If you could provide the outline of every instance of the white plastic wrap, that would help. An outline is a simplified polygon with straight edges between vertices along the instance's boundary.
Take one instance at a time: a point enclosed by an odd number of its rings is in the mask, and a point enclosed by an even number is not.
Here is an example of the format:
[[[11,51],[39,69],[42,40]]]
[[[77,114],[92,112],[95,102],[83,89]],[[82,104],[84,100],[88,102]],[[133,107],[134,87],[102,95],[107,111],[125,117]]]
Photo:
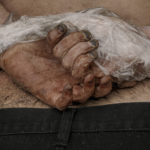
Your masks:
[[[131,25],[122,20],[115,14],[103,8],[94,8],[96,9],[91,9],[84,11],[79,12],[56,15],[43,16],[30,18],[26,16],[21,17],[19,20],[10,24],[6,25],[0,27],[0,38],[1,36],[0,45],[0,52],[2,52],[12,45],[19,42],[26,42],[38,40],[46,37],[48,31],[60,23],[63,22],[68,26],[71,31],[80,30],[88,30],[92,33],[93,37],[99,41],[99,46],[97,50],[98,57],[95,61],[99,68],[103,70],[105,74],[109,74],[116,78],[119,81],[135,81],[133,80],[139,81],[150,77],[150,41],[143,32]]]

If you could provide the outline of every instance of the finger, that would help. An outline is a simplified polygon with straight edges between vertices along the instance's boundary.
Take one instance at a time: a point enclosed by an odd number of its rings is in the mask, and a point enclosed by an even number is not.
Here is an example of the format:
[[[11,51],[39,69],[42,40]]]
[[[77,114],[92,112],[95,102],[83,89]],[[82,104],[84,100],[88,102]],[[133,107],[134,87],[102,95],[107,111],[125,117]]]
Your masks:
[[[63,110],[68,106],[72,104],[72,89],[70,85],[70,88],[65,88],[63,85],[61,88],[61,84],[58,88],[55,88],[49,85],[51,84],[48,80],[45,84],[44,82],[44,86],[42,86],[38,85],[38,90],[37,88],[35,93],[34,91],[34,95],[45,102],[46,103],[51,106],[60,110]],[[55,84],[58,84],[56,80]]]
[[[77,31],[79,32],[74,32],[70,34],[64,38],[54,47],[53,52],[54,56],[58,58],[63,58],[63,57],[69,50],[71,48],[78,43],[83,41],[87,41],[91,39],[91,34],[87,31]]]
[[[92,74],[88,74],[90,75],[87,75],[85,79],[83,84],[79,85],[75,85],[73,88],[73,102],[77,102],[82,103],[86,102],[88,99],[89,98],[93,95],[95,87],[95,83],[94,76]]]
[[[129,87],[133,87],[138,83],[135,81],[123,81],[125,82],[117,83],[118,88],[125,88]]]
[[[98,47],[98,42],[97,40],[94,40],[86,42],[81,42],[77,44],[69,50],[67,54],[63,57],[62,64],[66,69],[70,69],[72,68],[74,63],[77,58],[78,57],[83,54],[85,54],[89,52],[94,50],[94,49]]]
[[[105,76],[101,78],[97,78],[96,81],[96,86],[94,94],[94,97],[99,98],[99,97],[103,97],[107,95],[111,92],[112,88],[112,81],[110,76]]]
[[[103,72],[98,66],[93,63],[91,66],[93,74],[94,74],[95,78],[95,91],[93,96],[96,98],[102,97],[105,96],[111,92],[112,88],[112,78],[109,76],[108,75],[106,76]]]
[[[51,98],[51,103],[53,103],[53,106],[58,109],[60,110],[64,110],[66,108],[70,105],[72,104],[72,89],[71,88],[69,89],[65,89],[61,92],[58,92],[57,94],[53,95],[52,100]],[[57,91],[53,91],[53,93],[57,93],[55,92]]]
[[[60,41],[67,31],[67,26],[63,24],[59,24],[59,25],[48,33],[47,38],[47,39],[49,46],[51,49]]]
[[[95,58],[93,55],[89,54],[84,54],[86,55],[81,55],[76,59],[74,65],[73,63],[72,71],[72,75],[73,77],[82,79],[84,77],[90,72],[88,71],[92,71],[90,69],[90,65],[93,61]]]

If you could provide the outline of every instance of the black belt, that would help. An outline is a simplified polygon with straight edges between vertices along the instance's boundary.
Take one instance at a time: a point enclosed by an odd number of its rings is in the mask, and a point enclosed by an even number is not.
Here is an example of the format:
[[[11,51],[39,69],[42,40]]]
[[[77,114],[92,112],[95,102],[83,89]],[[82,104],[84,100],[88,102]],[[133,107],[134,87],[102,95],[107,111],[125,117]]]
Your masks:
[[[36,109],[20,108],[0,109],[0,149],[2,150],[5,146],[4,150],[11,149],[19,149],[23,145],[29,149],[33,149],[35,146],[37,150],[40,149],[41,144],[44,150],[51,149],[51,150],[78,149],[85,150],[91,149],[95,150],[100,149],[106,149],[110,148],[117,149],[122,149],[121,145],[126,149],[130,149],[131,146],[130,141],[135,142],[137,147],[131,147],[138,149],[147,147],[150,148],[149,140],[150,134],[150,103],[127,103],[125,104],[118,104],[102,106],[95,107],[81,108],[73,109],[75,108],[69,108],[62,112],[55,109]],[[22,143],[19,145],[15,144],[19,139]],[[137,143],[135,140],[139,140]],[[73,145],[76,148],[72,148]],[[51,141],[48,140],[51,139]]]
[[[63,111],[60,123],[59,122],[59,127],[58,131],[57,138],[56,150],[64,150],[68,143],[70,134],[72,129],[71,130],[73,120],[76,110],[77,109],[68,109],[64,111]]]

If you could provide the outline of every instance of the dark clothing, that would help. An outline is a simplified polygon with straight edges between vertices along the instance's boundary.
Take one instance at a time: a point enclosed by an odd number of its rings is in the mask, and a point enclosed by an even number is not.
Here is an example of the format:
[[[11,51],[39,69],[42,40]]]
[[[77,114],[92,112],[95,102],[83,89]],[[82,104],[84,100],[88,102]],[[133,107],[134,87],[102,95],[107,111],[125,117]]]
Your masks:
[[[150,103],[128,103],[124,104],[116,104],[104,106],[93,107],[73,109],[68,109],[62,112],[55,109],[29,109],[25,108],[9,109],[0,109],[0,150],[143,150],[150,149]]]

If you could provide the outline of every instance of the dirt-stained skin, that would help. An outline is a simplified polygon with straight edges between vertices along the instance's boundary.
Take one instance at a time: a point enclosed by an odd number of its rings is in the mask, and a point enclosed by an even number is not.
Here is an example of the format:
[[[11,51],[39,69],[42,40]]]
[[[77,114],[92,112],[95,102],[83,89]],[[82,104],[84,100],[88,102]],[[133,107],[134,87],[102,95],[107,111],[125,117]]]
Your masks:
[[[85,1],[81,1],[73,5],[74,1],[73,2],[69,1],[68,5],[66,5],[66,1],[59,1],[61,2],[56,1],[50,2],[50,1],[46,3],[45,1],[38,0],[34,4],[32,0],[23,1],[17,0],[7,1],[9,0],[1,0],[7,9],[8,10],[15,13],[17,16],[25,14],[32,15],[45,15],[51,13],[62,13],[60,12],[79,10],[92,7],[99,6],[103,6],[117,13],[124,18],[124,19],[139,25],[149,25],[150,23],[149,19],[150,17],[150,12],[149,14],[150,6],[150,2],[147,0],[140,0],[126,1],[122,0],[117,1],[115,0],[103,1],[99,1],[91,2],[87,0]],[[12,83],[12,82],[6,74],[2,72],[0,72],[1,80],[0,89],[0,107],[47,107],[49,106],[45,105],[33,97],[29,94],[20,89],[19,87]],[[117,90],[105,98],[104,98],[99,101],[88,101],[84,106],[102,105],[106,104],[110,104],[124,102],[150,101],[149,100],[149,84],[150,86],[149,79],[138,84],[135,88],[129,89]],[[32,2],[34,9],[31,10],[31,7],[28,7]],[[25,5],[20,5],[20,3],[22,3]],[[64,5],[65,7],[62,6]]]
[[[70,35],[65,36],[67,28],[64,24],[60,24],[54,29],[49,32],[48,37],[43,40],[38,41],[29,43],[16,44],[15,46],[11,47],[0,56],[0,66],[11,76],[13,80],[26,90],[47,104],[60,110],[63,110],[74,102],[78,102],[82,103],[87,101],[91,96],[98,97],[106,96],[109,92],[110,93],[112,88],[111,77],[107,77],[103,74],[100,78],[94,70],[98,66],[92,67],[92,63],[94,62],[90,61],[91,68],[92,69],[88,68],[85,74],[79,78],[74,77],[71,72],[74,64],[77,58],[81,55],[86,55],[95,49],[98,45],[96,40],[91,40],[89,37],[89,33],[82,31],[74,33],[70,33]],[[61,59],[55,57],[54,52],[55,54],[56,47],[61,48],[64,53],[63,47],[66,51],[64,55],[61,54]],[[76,43],[74,38],[73,38],[76,34]],[[84,62],[80,67],[84,69],[82,65],[84,66]],[[72,39],[75,44],[72,44]],[[86,59],[90,59],[87,56]],[[98,82],[95,82],[97,78]],[[65,42],[60,42],[64,40]],[[58,51],[61,53],[61,50]]]

